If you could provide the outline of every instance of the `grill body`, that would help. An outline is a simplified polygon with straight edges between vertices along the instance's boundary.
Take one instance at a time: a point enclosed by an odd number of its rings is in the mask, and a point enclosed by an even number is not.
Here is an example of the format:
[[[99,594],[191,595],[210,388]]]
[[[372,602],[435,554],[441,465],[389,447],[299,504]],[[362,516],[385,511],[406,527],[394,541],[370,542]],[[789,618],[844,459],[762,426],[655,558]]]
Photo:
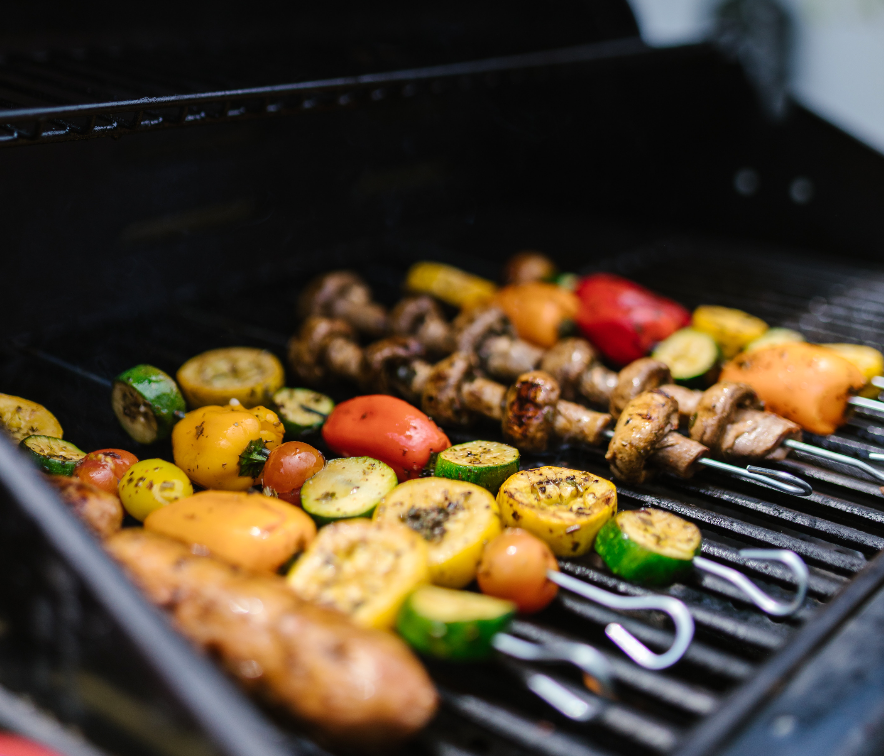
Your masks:
[[[243,119],[226,111],[200,110],[192,95],[151,108],[98,112],[91,132],[80,121],[8,134],[32,147],[0,151],[5,179],[0,187],[7,242],[1,389],[48,405],[81,448],[132,447],[109,411],[109,380],[132,364],[147,361],[171,372],[197,351],[248,343],[284,353],[298,291],[314,273],[351,266],[367,278],[382,301],[394,302],[407,264],[437,258],[495,278],[504,259],[519,248],[542,248],[568,270],[610,270],[634,278],[691,306],[708,302],[740,307],[820,341],[855,341],[883,347],[879,326],[884,274],[871,259],[883,240],[875,211],[884,199],[882,159],[798,108],[781,125],[765,121],[739,68],[706,46],[656,52],[642,47],[628,18],[620,15],[588,42],[563,22],[537,40],[525,15],[496,46],[479,43],[404,57],[432,66],[476,58],[456,71],[396,69],[383,81],[328,81],[351,72],[317,64],[314,89],[242,95]],[[794,548],[812,567],[811,599],[796,621],[774,622],[753,611],[713,578],[696,577],[669,590],[689,603],[700,630],[687,659],[669,674],[648,674],[617,656],[601,630],[616,618],[649,644],[665,644],[669,630],[658,616],[624,617],[569,598],[515,630],[528,638],[580,637],[599,646],[614,661],[622,695],[612,703],[588,696],[598,714],[586,727],[566,722],[518,686],[528,669],[519,665],[430,666],[444,696],[440,718],[407,749],[412,753],[695,754],[874,752],[882,737],[877,725],[884,651],[877,637],[882,610],[884,518],[878,486],[795,458],[784,467],[808,476],[818,493],[802,501],[707,475],[686,483],[665,479],[640,489],[619,486],[622,507],[659,506],[691,519],[704,530],[706,556],[736,565],[743,544]],[[193,653],[141,599],[22,462],[5,445],[0,451],[2,618],[0,683],[31,698],[37,709],[0,705],[0,719],[76,753],[179,754],[320,753],[285,719],[250,702],[208,661]],[[589,559],[563,569],[619,593],[640,593]],[[825,443],[863,449],[881,442],[884,430],[870,420]],[[567,449],[544,459],[525,459],[606,472],[600,453]],[[790,588],[781,572],[750,564],[741,566],[775,593]],[[798,178],[811,182],[812,198],[790,192]],[[757,178],[754,192],[737,191],[748,170]],[[54,725],[56,720],[79,728],[86,740]],[[131,80],[146,69],[120,64]],[[138,456],[170,456],[161,446]]]

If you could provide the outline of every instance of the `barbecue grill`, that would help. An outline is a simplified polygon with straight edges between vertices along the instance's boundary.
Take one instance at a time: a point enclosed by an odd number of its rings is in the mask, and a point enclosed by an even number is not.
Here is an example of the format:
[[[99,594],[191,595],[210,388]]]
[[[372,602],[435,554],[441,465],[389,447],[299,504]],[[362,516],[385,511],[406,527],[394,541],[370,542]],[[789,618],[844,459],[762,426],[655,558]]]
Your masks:
[[[851,341],[883,349],[884,269],[870,260],[884,241],[876,211],[884,201],[884,160],[797,106],[782,122],[770,122],[739,65],[706,44],[658,51],[643,45],[625,3],[560,3],[538,9],[516,4],[505,17],[472,7],[335,9],[305,20],[282,8],[276,24],[201,27],[202,10],[183,15],[177,29],[120,36],[88,12],[71,30],[0,42],[0,156],[6,253],[0,389],[47,405],[80,448],[133,447],[110,412],[110,379],[133,364],[148,362],[171,373],[190,356],[214,347],[249,344],[283,354],[296,325],[294,303],[302,286],[318,272],[347,266],[367,278],[380,302],[395,302],[408,264],[419,259],[439,259],[494,279],[507,256],[522,248],[542,248],[569,271],[607,270],[628,276],[691,307],[707,302],[737,307],[822,342]],[[512,632],[528,640],[581,639],[598,647],[613,664],[618,696],[602,699],[564,666],[509,661],[467,666],[428,663],[444,701],[440,715],[404,752],[418,754],[626,754],[873,753],[881,749],[884,508],[879,484],[835,463],[823,467],[796,452],[777,466],[812,483],[814,495],[803,499],[705,472],[689,482],[663,477],[643,487],[618,486],[621,509],[651,506],[676,513],[702,528],[704,557],[742,569],[774,597],[789,598],[793,582],[787,569],[737,555],[744,546],[793,549],[810,565],[809,599],[793,619],[768,619],[719,578],[699,573],[665,591],[687,603],[698,630],[685,659],[664,673],[641,670],[605,639],[604,626],[617,620],[655,651],[669,647],[673,628],[656,613],[619,613],[565,594],[541,615],[516,622]],[[192,648],[141,597],[8,443],[0,444],[0,722],[73,754],[121,753],[148,756],[325,753],[277,711],[259,707]],[[817,445],[862,456],[884,444],[884,421],[867,414]],[[541,671],[585,700],[589,721],[572,722],[530,693],[525,683]],[[622,595],[647,594],[590,559],[562,562],[562,571]],[[556,464],[607,474],[601,452],[568,448],[523,460],[523,465]],[[138,455],[171,457],[162,443]],[[484,428],[451,441],[495,434]]]

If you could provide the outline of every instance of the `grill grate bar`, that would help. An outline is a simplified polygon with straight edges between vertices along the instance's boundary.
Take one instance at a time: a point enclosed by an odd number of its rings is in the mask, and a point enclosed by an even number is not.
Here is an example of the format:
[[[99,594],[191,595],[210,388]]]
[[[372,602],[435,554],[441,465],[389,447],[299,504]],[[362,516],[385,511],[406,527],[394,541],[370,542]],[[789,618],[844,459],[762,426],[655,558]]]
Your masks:
[[[874,497],[879,499],[884,497],[880,484],[876,484],[834,471],[822,468],[806,462],[795,459],[787,459],[779,462],[778,466],[811,479],[824,483],[828,483],[842,488],[846,488],[860,494]]]

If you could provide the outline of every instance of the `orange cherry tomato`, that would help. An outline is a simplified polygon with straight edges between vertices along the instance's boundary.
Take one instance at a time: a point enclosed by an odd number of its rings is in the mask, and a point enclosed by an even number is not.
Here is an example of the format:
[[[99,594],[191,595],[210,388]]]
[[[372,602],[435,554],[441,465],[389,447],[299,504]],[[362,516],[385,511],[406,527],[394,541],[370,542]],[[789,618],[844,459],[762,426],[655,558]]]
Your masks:
[[[478,569],[477,579],[481,591],[487,595],[514,601],[521,613],[533,613],[545,608],[556,596],[559,587],[547,577],[547,570],[559,570],[558,563],[548,545],[527,531],[519,528],[508,528],[486,545]]]
[[[550,348],[561,338],[563,328],[577,317],[580,301],[575,294],[554,284],[536,281],[507,286],[500,290],[492,301],[503,310],[512,323],[520,338],[542,347]]]
[[[368,456],[388,464],[396,473],[400,481],[417,478],[433,454],[448,448],[451,444],[448,438],[428,416],[403,400],[387,395],[366,395],[349,400],[337,405],[327,419],[323,427],[323,438],[333,451],[344,456]]]
[[[303,442],[294,441],[282,444],[271,451],[263,469],[262,483],[265,493],[295,505],[300,505],[300,491],[304,482],[324,468],[325,458],[319,450]]]
[[[88,454],[75,466],[74,475],[81,480],[116,496],[119,481],[132,465],[139,461],[137,457],[129,452],[119,449],[102,449]]]

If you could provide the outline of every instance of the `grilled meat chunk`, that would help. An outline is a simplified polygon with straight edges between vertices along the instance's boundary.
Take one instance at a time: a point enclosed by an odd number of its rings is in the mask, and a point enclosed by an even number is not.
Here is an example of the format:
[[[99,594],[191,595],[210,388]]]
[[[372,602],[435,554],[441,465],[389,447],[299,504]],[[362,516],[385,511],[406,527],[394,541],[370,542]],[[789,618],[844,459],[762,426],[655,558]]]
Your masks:
[[[656,469],[673,474],[684,479],[690,478],[696,470],[695,466],[697,462],[708,454],[709,449],[701,444],[677,432],[669,432],[659,443],[654,451],[648,459],[648,463]]]
[[[619,374],[616,388],[612,392],[610,403],[610,412],[614,418],[618,418],[623,410],[630,401],[642,393],[656,388],[664,384],[672,383],[669,368],[664,363],[650,358],[643,358],[633,362],[625,367]]]
[[[677,417],[678,409],[675,401],[661,392],[654,390],[640,394],[625,405],[619,417],[606,456],[615,477],[628,483],[642,483],[651,477],[645,466],[647,460],[657,449],[666,436],[677,429]]]
[[[358,628],[343,615],[313,605],[298,598],[279,577],[250,574],[210,557],[194,556],[185,544],[139,529],[127,529],[109,539],[105,546],[152,602],[169,612],[177,628],[198,646],[217,655],[226,667],[241,683],[291,712],[315,734],[328,741],[354,745],[361,749],[385,747],[418,731],[434,715],[438,698],[428,675],[403,642],[389,633]]]
[[[101,539],[107,538],[120,530],[124,514],[122,505],[118,497],[82,481],[78,478],[59,475],[45,475],[45,479],[57,490],[63,502],[86,526],[95,535]]]
[[[583,375],[598,358],[595,350],[590,343],[583,339],[577,338],[567,338],[561,340],[544,354],[540,364],[540,369],[551,374],[559,383],[563,399],[572,401],[578,397],[580,380]],[[606,399],[603,405],[609,404]]]
[[[558,384],[552,376],[542,371],[531,371],[518,377],[515,383],[508,388],[505,398],[502,428],[504,438],[521,450],[528,452],[540,452],[546,449],[553,431],[556,412],[555,406],[559,399],[560,391]]]
[[[738,409],[721,436],[716,450],[725,461],[739,461],[765,459],[779,460],[785,458],[789,450],[782,445],[788,439],[801,440],[801,428],[798,424],[772,413],[753,409]]]
[[[717,450],[719,441],[726,428],[731,422],[736,410],[744,408],[761,409],[761,404],[752,388],[746,384],[729,382],[719,382],[703,393],[690,423],[690,435],[693,440]]]

